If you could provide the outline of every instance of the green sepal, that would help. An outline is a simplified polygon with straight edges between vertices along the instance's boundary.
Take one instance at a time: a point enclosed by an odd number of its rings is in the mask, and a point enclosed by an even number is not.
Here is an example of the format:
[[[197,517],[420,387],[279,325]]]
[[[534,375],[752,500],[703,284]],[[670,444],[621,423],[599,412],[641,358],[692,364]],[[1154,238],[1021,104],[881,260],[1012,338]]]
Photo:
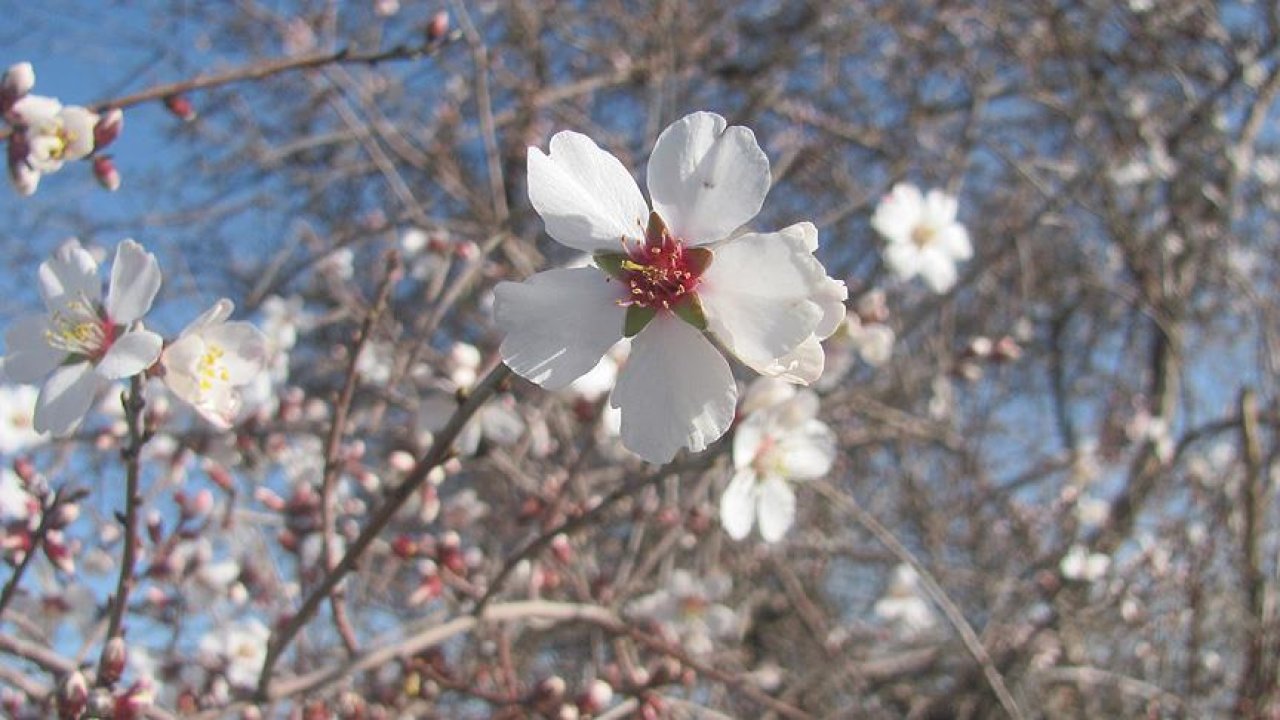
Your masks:
[[[711,264],[713,257],[712,251],[703,247],[693,247],[684,249],[684,255],[688,264],[688,269],[695,277],[700,276]]]
[[[698,330],[706,330],[708,325],[702,304],[697,294],[691,293],[683,298],[671,308],[678,317]]]
[[[616,253],[600,252],[593,255],[593,259],[597,266],[607,274],[617,279],[622,279],[624,270],[623,267],[623,262],[629,259],[627,255],[623,253]]]
[[[629,338],[633,337],[639,333],[656,315],[657,311],[653,308],[636,305],[632,305],[627,308],[624,321],[624,337]]]

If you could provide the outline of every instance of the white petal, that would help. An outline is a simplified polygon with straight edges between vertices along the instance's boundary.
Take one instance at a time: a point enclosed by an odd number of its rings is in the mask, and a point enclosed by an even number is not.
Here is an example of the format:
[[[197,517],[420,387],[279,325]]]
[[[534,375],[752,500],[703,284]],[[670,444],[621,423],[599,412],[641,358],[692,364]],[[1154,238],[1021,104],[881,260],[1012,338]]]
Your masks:
[[[218,344],[224,351],[222,361],[229,374],[229,381],[232,386],[246,384],[266,367],[268,353],[268,339],[257,327],[245,322],[232,322],[215,325],[201,333],[206,343]]]
[[[781,539],[793,523],[795,514],[795,496],[786,481],[775,477],[767,477],[759,485],[757,507],[757,518],[760,528],[761,535],[766,542],[775,542]]]
[[[51,375],[42,388],[37,399],[33,423],[37,432],[48,432],[58,435],[65,435],[77,426],[91,406],[99,390],[108,383],[93,371],[89,363],[83,362],[59,368]]]
[[[234,303],[226,298],[221,298],[208,309],[195,319],[180,334],[184,336],[203,328],[225,322],[230,316],[234,310]]]
[[[936,241],[940,250],[956,260],[961,261],[971,259],[973,252],[972,246],[966,229],[958,223],[953,223],[942,230],[939,237]]]
[[[871,221],[873,228],[891,242],[909,242],[912,231],[921,220],[924,209],[924,199],[919,189],[912,184],[900,183],[894,186],[878,205]]]
[[[793,398],[796,393],[795,385],[775,377],[767,376],[761,376],[754,379],[749,385],[741,403],[739,411],[742,416],[748,416],[753,413],[779,404]]]
[[[655,208],[675,235],[693,245],[704,244],[728,237],[732,231],[748,222],[759,212],[771,182],[768,158],[758,144],[751,130],[739,126],[727,127],[724,118],[713,113],[699,112],[688,115],[665,129],[658,139],[649,161],[647,173],[647,184]]]
[[[551,139],[549,156],[534,146],[529,148],[527,156],[529,197],[532,204],[544,221],[547,233],[564,245],[590,253],[601,250],[621,251],[621,238],[637,238],[642,235],[650,211],[634,180],[620,161],[584,135],[567,131],[558,133]]]
[[[743,235],[717,248],[698,290],[711,332],[744,363],[760,372],[779,358],[790,353],[813,333],[824,312],[811,298],[827,279],[823,267],[805,250],[799,235],[784,231],[776,233]]]
[[[952,223],[956,218],[958,210],[958,199],[937,188],[929,191],[925,199],[925,213],[935,224],[942,226]]]
[[[932,251],[923,253],[919,272],[933,292],[940,294],[946,293],[955,285],[957,278],[957,272],[954,261],[937,251]]]
[[[94,148],[94,132],[99,116],[85,108],[78,106],[63,107],[60,116],[63,123],[67,144],[63,152],[63,159],[67,161],[79,160],[90,154]]]
[[[633,339],[631,356],[622,371],[609,403],[622,411],[621,435],[624,446],[648,462],[659,464],[668,463],[682,446],[698,453],[724,434],[733,420],[737,391],[728,363],[715,347],[696,329],[671,314],[660,313]]]
[[[722,496],[720,506],[720,521],[727,534],[735,540],[742,540],[749,534],[755,521],[756,510],[757,478],[753,471],[745,470],[735,474]]]
[[[505,336],[499,351],[507,365],[518,374],[550,390],[560,390],[593,368],[608,349],[622,337],[625,310],[617,303],[623,296],[622,287],[594,268],[548,270],[535,275],[522,283],[502,282],[495,288],[495,322]]]
[[[821,284],[812,299],[816,302],[822,311],[822,315],[813,333],[820,339],[826,339],[838,329],[845,318],[846,310],[844,303],[848,296],[848,291],[844,282],[827,277]]]
[[[29,94],[16,101],[9,112],[16,124],[30,126],[52,121],[62,108],[61,102],[54,98]]]
[[[38,283],[42,298],[50,311],[59,311],[68,301],[84,299],[95,303],[101,296],[101,282],[97,276],[98,266],[92,255],[82,248],[76,240],[69,240],[60,246],[50,259],[41,264],[38,273]]]
[[[109,380],[115,380],[133,376],[146,370],[159,358],[163,345],[163,339],[158,334],[144,330],[128,332],[116,339],[105,355],[97,364],[97,372]]]
[[[732,454],[734,467],[741,471],[750,467],[757,456],[765,447],[766,442],[772,441],[768,433],[771,416],[767,408],[748,414],[734,432]]]
[[[882,251],[882,256],[887,267],[900,279],[907,280],[919,273],[923,262],[923,255],[916,246],[909,242],[893,243],[885,246]]]
[[[105,304],[107,315],[114,323],[126,325],[139,319],[148,311],[161,284],[161,275],[157,261],[154,255],[145,251],[137,242],[127,239],[118,244],[112,268],[111,279]]]
[[[11,381],[21,383],[33,383],[43,378],[60,365],[67,355],[65,351],[49,346],[45,334],[48,330],[48,321],[45,315],[31,315],[19,319],[11,325],[6,334],[6,346],[9,352],[4,357],[4,373]]]
[[[837,446],[835,434],[825,423],[815,419],[803,423],[801,427],[783,436],[779,443],[779,447],[774,451],[781,454],[783,464],[789,478],[800,479],[812,479],[820,477],[829,472],[836,456]]]
[[[765,366],[755,369],[763,374],[793,383],[808,385],[813,383],[822,377],[825,368],[826,358],[822,347],[816,336],[810,336],[790,353],[779,358]]]

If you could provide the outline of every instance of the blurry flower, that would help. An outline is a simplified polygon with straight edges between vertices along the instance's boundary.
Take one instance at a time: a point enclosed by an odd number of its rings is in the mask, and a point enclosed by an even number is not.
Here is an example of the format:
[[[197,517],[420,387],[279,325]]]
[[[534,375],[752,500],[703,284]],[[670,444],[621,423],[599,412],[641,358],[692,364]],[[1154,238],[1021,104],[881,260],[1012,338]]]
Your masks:
[[[56,172],[65,162],[82,159],[93,152],[95,144],[95,127],[99,118],[97,114],[78,106],[63,106],[57,99],[36,95],[24,95],[7,108],[6,119],[13,128],[8,145],[8,158],[10,177],[20,194],[29,195],[34,192],[42,174]]]
[[[163,339],[135,323],[148,311],[162,281],[156,258],[130,239],[118,245],[106,298],[102,300],[97,261],[73,239],[62,245],[40,268],[38,282],[48,313],[23,317],[11,326],[6,336],[5,373],[11,381],[30,384],[48,376],[35,402],[34,429],[62,436],[75,428],[93,403],[94,397],[114,380],[119,380],[146,371],[160,355]]]
[[[748,386],[739,408],[739,415],[745,417],[766,409],[778,406],[791,400],[796,396],[798,391],[796,386],[780,379],[766,376],[762,376],[753,380]]]
[[[34,429],[34,415],[38,389],[31,385],[0,385],[0,455],[11,455],[16,454],[47,441],[47,437]]]
[[[526,428],[526,423],[517,410],[514,398],[508,394],[500,394],[483,405],[463,428],[454,442],[459,455],[470,456],[476,454],[482,439],[499,446],[512,445],[521,438]],[[420,434],[433,435],[443,429],[456,412],[458,405],[456,398],[453,394],[440,391],[433,391],[426,394],[419,405],[418,422],[417,426]]]
[[[836,435],[826,424],[816,419],[819,403],[817,396],[809,390],[801,390],[790,400],[753,413],[741,424],[734,436],[733,456],[736,472],[721,498],[720,519],[727,533],[736,540],[744,539],[758,521],[762,538],[769,543],[779,540],[794,522],[795,500],[789,481],[817,478],[827,473],[833,464],[836,452]]]
[[[258,618],[249,618],[213,629],[200,640],[200,651],[220,663],[225,678],[231,685],[244,688],[251,688],[255,686],[266,656],[270,630]]]
[[[550,235],[562,244],[594,255],[598,268],[563,268],[544,271],[521,283],[502,282],[496,289],[495,319],[505,336],[500,350],[505,362],[517,373],[550,390],[561,390],[596,366],[604,353],[624,337],[632,337],[632,355],[620,374],[609,403],[621,410],[622,444],[648,462],[667,463],[681,447],[698,453],[729,429],[737,392],[728,363],[704,330],[742,362],[759,372],[807,384],[821,375],[823,358],[818,341],[834,331],[843,317],[844,284],[830,279],[812,253],[817,249],[817,229],[804,222],[778,232],[733,234],[758,213],[770,184],[769,162],[749,129],[729,126],[720,115],[694,112],[670,126],[660,135],[647,167],[653,212],[623,164],[582,134],[564,131],[552,137],[549,155],[534,147],[528,152],[529,194]]]
[[[14,471],[6,467],[0,467],[0,549],[4,549],[4,526],[14,524],[24,524],[35,515],[39,508],[39,502],[28,492],[25,484]]]
[[[1073,545],[1062,558],[1059,568],[1064,578],[1087,582],[1093,582],[1102,578],[1106,573],[1110,565],[1110,557],[1100,553],[1089,553],[1087,549],[1080,545]]]
[[[260,330],[245,322],[225,322],[234,309],[233,303],[225,298],[220,300],[183,330],[178,339],[163,352],[161,362],[165,370],[164,380],[171,391],[179,398],[188,403],[204,418],[219,428],[228,429],[235,420],[241,404],[240,388],[248,384],[264,371],[267,354],[267,339]]]
[[[936,188],[925,195],[914,185],[901,183],[894,186],[878,205],[871,222],[887,242],[882,252],[887,266],[899,277],[905,280],[920,274],[935,293],[946,293],[957,281],[956,262],[971,259],[973,252],[968,233],[957,220],[958,200]]]
[[[891,358],[896,337],[895,332],[887,325],[879,323],[864,323],[857,314],[849,314],[846,318],[845,327],[850,343],[863,361],[871,367],[879,367],[887,362]]]
[[[884,594],[873,606],[873,611],[877,618],[892,627],[901,638],[909,639],[931,630],[936,624],[934,613],[919,586],[919,577],[916,571],[908,565],[903,564],[895,567],[889,585]]]
[[[384,386],[390,381],[394,365],[394,345],[388,342],[370,341],[364,345],[356,362],[355,369],[360,378],[369,385]]]
[[[637,598],[627,605],[626,613],[629,617],[654,621],[688,652],[693,655],[704,655],[714,650],[716,641],[736,638],[741,630],[737,612],[719,602],[728,596],[732,585],[730,578],[723,574],[715,574],[702,579],[685,570],[674,570],[669,585],[650,594]]]

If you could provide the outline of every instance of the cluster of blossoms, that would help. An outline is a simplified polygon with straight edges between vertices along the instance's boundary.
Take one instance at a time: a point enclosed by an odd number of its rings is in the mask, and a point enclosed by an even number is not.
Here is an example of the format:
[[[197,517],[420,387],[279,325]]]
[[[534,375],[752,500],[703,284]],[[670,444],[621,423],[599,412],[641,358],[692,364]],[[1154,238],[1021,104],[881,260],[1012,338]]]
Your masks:
[[[105,299],[94,256],[73,239],[60,246],[51,258],[40,265],[37,285],[47,311],[18,319],[7,331],[3,371],[10,381],[21,383],[44,382],[36,398],[33,429],[62,436],[76,429],[96,399],[113,383],[145,373],[161,375],[169,390],[217,427],[229,427],[240,411],[240,390],[266,368],[267,342],[261,332],[247,323],[227,322],[233,306],[229,300],[221,300],[194,321],[166,348],[164,338],[142,326],[141,319],[149,310],[162,282],[157,258],[131,239],[118,244]]]
[[[800,389],[772,378],[758,378],[749,389],[742,407],[744,419],[735,432],[733,443],[734,475],[721,498],[720,513],[721,524],[729,535],[738,541],[746,538],[757,523],[763,539],[768,542],[779,541],[794,522],[796,504],[791,482],[818,478],[829,472],[836,456],[837,442],[833,430],[816,417],[819,407],[818,395],[806,388]]]
[[[551,237],[570,248],[593,254],[595,267],[546,270],[521,283],[503,282],[495,290],[495,320],[505,337],[499,352],[514,372],[548,389],[560,390],[591,370],[623,338],[632,338],[630,355],[610,396],[610,405],[620,410],[620,436],[625,447],[651,463],[667,463],[682,447],[698,453],[723,435],[732,422],[738,393],[729,364],[717,345],[758,373],[805,385],[818,379],[825,360],[820,343],[841,325],[847,293],[844,283],[830,278],[814,254],[818,247],[816,226],[802,222],[772,233],[739,232],[759,212],[771,183],[769,162],[749,128],[731,126],[719,115],[703,112],[688,115],[662,131],[646,169],[652,209],[623,164],[584,135],[565,131],[552,137],[549,155],[531,147],[528,157],[528,195]]]
[[[65,163],[92,157],[92,166],[95,176],[104,188],[113,191],[119,187],[120,176],[110,157],[100,152],[117,138],[123,127],[123,113],[115,108],[101,115],[81,106],[65,106],[55,98],[29,94],[35,83],[35,75],[31,64],[23,62],[11,66],[0,79],[0,115],[9,126],[7,155],[10,180],[21,195],[28,196],[35,193],[42,175],[60,170]]]

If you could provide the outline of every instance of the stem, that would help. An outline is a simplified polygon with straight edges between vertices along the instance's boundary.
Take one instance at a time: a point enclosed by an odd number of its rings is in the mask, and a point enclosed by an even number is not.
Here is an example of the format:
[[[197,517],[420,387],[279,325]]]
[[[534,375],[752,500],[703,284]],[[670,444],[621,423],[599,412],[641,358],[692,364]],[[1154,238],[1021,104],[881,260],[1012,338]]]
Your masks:
[[[274,667],[284,651],[300,630],[316,612],[320,604],[353,569],[363,554],[390,522],[403,504],[416,493],[432,469],[441,464],[451,456],[453,443],[465,425],[510,373],[506,365],[498,364],[491,370],[454,414],[447,425],[436,437],[430,449],[399,486],[393,490],[335,567],[329,571],[305,599],[299,610],[282,625],[268,644],[267,653],[259,679],[257,693],[261,701],[270,697],[269,681]]]
[[[31,545],[24,555],[22,560],[0,593],[0,619],[2,619],[7,608],[15,595],[21,580],[35,555],[39,552],[48,533],[52,529],[51,525],[56,519],[60,506],[70,501],[74,501],[84,494],[80,490],[64,495],[63,490],[59,489],[48,506],[43,509],[40,523],[32,535]]]
[[[145,404],[142,394],[142,375],[136,375],[131,378],[129,390],[122,398],[128,431],[128,443],[120,452],[126,466],[126,506],[123,518],[124,530],[124,545],[119,576],[115,593],[111,599],[108,627],[99,661],[98,684],[102,686],[107,649],[111,640],[123,635],[122,623],[128,604],[128,597],[136,582],[134,571],[139,541],[137,534],[137,518],[142,499],[139,488],[140,472],[140,451],[149,439],[142,426],[142,414]]]
[[[873,516],[861,507],[854,499],[839,492],[825,483],[820,482],[811,484],[819,493],[843,510],[851,515],[900,561],[912,567],[919,575],[923,588],[930,597],[942,610],[949,622],[958,633],[966,649],[981,668],[989,686],[1008,715],[1015,720],[1022,720],[1024,716],[983,644],[958,607],[950,598],[933,576],[906,546],[901,543],[896,537]]]

